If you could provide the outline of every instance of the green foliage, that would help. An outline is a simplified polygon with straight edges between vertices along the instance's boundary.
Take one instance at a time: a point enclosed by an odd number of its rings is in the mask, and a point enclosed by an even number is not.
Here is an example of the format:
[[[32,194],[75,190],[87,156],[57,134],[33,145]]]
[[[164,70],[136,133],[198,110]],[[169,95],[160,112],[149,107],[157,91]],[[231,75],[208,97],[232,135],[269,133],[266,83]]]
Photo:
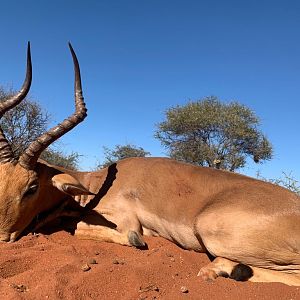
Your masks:
[[[73,153],[67,155],[65,154],[61,151],[50,148],[43,151],[41,155],[41,159],[43,159],[49,163],[53,165],[62,167],[68,169],[73,170],[77,170],[78,168],[78,162],[80,155],[75,152],[71,152]]]
[[[148,156],[151,154],[149,152],[145,151],[142,147],[138,147],[134,145],[130,144],[125,144],[127,145],[116,145],[114,149],[109,149],[108,147],[104,147],[104,149],[105,161],[97,166],[97,169],[102,168],[104,168],[112,164],[117,161],[125,158],[134,157],[143,157]]]
[[[155,136],[168,151],[170,157],[197,165],[213,167],[234,171],[245,166],[247,157],[252,155],[254,162],[272,159],[272,146],[265,136],[258,130],[259,120],[253,111],[243,105],[236,102],[232,102],[227,104],[222,103],[215,97],[208,97],[201,100],[190,102],[183,106],[172,107],[166,111],[166,120],[158,124]]]
[[[29,146],[29,144],[42,134],[46,129],[49,122],[49,114],[43,111],[40,105],[36,102],[27,98],[25,98],[21,103],[14,108],[9,111],[5,113],[1,120],[0,124],[7,139],[11,146],[14,153],[16,157],[19,157],[22,152]],[[12,90],[7,92],[2,88],[0,86],[0,101],[4,101],[14,93]]]
[[[29,145],[47,130],[47,126],[50,121],[50,117],[48,113],[42,109],[38,103],[26,97],[22,102],[12,109],[4,114],[0,121],[0,125],[7,139],[11,146],[16,158],[20,156]],[[77,169],[79,154],[74,152],[69,155],[64,154],[63,152],[52,148],[47,148],[40,157],[52,164],[72,169]],[[0,86],[0,101],[4,101],[16,92],[12,90],[7,91]]]
[[[300,196],[300,182],[293,176],[292,172],[286,173],[287,172],[282,172],[282,177],[275,179],[267,179],[262,176],[261,176],[259,172],[257,172],[257,178],[264,181],[270,182],[274,184],[279,185],[286,188]]]

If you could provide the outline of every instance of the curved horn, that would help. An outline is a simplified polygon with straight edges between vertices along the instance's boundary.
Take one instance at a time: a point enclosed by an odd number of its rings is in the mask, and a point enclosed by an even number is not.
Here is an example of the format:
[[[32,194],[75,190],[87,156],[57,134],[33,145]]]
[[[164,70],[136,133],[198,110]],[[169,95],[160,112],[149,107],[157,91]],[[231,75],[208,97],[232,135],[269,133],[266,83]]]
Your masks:
[[[27,64],[26,77],[22,86],[19,92],[8,99],[0,103],[0,119],[4,114],[4,113],[11,109],[20,103],[26,96],[30,88],[32,79],[32,65],[31,61],[30,42],[28,42],[27,53]],[[13,152],[1,128],[0,129],[0,163],[3,163],[12,162],[15,160]]]
[[[75,112],[61,123],[51,129],[32,142],[29,146],[21,156],[19,162],[24,168],[33,170],[39,157],[43,150],[44,150],[52,143],[58,139],[66,133],[72,129],[78,124],[84,120],[87,115],[87,110],[85,106],[84,99],[82,93],[81,79],[80,72],[79,64],[75,53],[70,43],[69,42],[69,46],[72,56],[74,65],[75,79]]]

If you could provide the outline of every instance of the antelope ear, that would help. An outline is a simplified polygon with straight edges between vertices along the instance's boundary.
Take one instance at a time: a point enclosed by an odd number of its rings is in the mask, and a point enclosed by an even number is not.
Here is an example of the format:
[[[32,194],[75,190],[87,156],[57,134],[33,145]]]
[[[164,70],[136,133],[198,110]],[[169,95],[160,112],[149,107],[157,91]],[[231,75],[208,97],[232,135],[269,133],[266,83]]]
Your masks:
[[[52,182],[53,186],[54,186],[61,191],[72,196],[85,195],[94,195],[93,193],[88,190],[83,186],[80,183],[77,179],[72,176],[68,174],[59,174],[52,177]]]

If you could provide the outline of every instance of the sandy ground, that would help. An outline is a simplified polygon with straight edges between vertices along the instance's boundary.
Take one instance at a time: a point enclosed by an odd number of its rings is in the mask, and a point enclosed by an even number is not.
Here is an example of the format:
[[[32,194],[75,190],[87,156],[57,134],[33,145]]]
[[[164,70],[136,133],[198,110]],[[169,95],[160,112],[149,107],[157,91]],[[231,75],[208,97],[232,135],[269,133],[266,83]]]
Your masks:
[[[205,282],[197,276],[199,269],[209,262],[207,255],[184,250],[161,238],[146,238],[149,250],[139,250],[134,248],[113,244],[93,241],[79,240],[65,231],[58,231],[51,234],[41,234],[25,236],[15,243],[0,243],[1,250],[0,261],[0,299],[116,299],[210,299],[289,299],[300,299],[300,287],[291,287],[276,283],[268,284],[252,283],[248,282],[244,283],[236,282],[230,279],[220,278],[211,283]]]

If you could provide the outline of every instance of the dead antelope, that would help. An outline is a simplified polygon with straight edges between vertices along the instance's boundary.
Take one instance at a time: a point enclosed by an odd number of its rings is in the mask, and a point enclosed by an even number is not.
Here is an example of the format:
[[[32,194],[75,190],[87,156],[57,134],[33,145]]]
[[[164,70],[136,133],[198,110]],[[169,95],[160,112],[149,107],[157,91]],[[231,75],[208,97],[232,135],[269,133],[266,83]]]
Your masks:
[[[300,285],[300,198],[295,194],[283,188],[244,176],[220,170],[193,166],[165,158],[137,158],[125,159],[97,172],[76,172],[49,165],[37,159],[44,149],[84,119],[86,115],[86,110],[82,95],[79,66],[75,54],[70,46],[75,68],[75,113],[70,117],[34,141],[17,161],[14,157],[10,146],[1,130],[0,145],[0,232],[2,241],[15,241],[36,216],[46,212],[53,216],[58,215],[66,203],[80,203],[84,208],[84,214],[74,233],[80,238],[112,242],[135,247],[144,246],[143,235],[161,236],[177,244],[183,248],[208,253],[216,259],[200,270],[199,274],[205,279],[214,279],[220,276],[228,276],[237,280],[246,280],[268,282],[281,282],[291,285]],[[31,66],[30,51],[28,47],[27,74],[23,87],[17,95],[1,104],[0,109],[1,116],[7,111],[19,103],[26,95],[31,85]]]

